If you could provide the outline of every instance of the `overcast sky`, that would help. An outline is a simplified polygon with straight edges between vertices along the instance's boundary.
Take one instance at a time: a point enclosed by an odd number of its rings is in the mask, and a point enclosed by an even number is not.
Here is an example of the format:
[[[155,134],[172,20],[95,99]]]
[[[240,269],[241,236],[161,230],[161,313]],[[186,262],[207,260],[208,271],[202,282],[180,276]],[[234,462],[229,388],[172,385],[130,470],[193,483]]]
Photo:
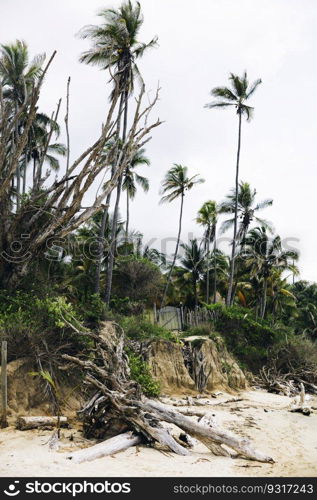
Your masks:
[[[317,31],[317,0],[182,0],[142,0],[145,22],[139,39],[145,42],[158,34],[159,46],[146,54],[139,65],[149,90],[155,90],[158,80],[162,88],[160,101],[153,113],[166,122],[153,132],[153,139],[146,149],[152,166],[141,168],[139,172],[149,177],[151,186],[148,194],[139,193],[131,208],[131,227],[143,233],[145,242],[155,237],[157,248],[161,239],[176,236],[178,219],[178,202],[168,205],[158,205],[160,182],[173,163],[188,165],[191,176],[198,173],[207,181],[193,190],[185,199],[183,241],[191,234],[201,235],[194,221],[198,208],[208,199],[221,200],[234,184],[235,159],[237,138],[237,117],[233,110],[206,110],[203,105],[211,100],[209,93],[214,86],[227,84],[229,72],[241,74],[246,69],[251,80],[261,77],[263,82],[251,101],[255,108],[254,119],[249,123],[243,123],[241,163],[241,180],[247,181],[257,189],[259,199],[273,197],[274,205],[263,212],[263,217],[271,220],[281,237],[299,239],[291,244],[301,251],[300,267],[302,279],[317,280],[315,216],[317,178],[317,115],[316,111],[317,67],[316,63]],[[41,109],[49,114],[60,96],[65,96],[66,82],[69,75],[72,79],[70,116],[72,157],[76,156],[98,136],[107,105],[106,73],[79,63],[78,58],[81,52],[89,47],[89,42],[77,39],[75,35],[84,24],[98,24],[99,18],[95,15],[101,7],[119,6],[120,0],[93,0],[0,0],[1,43],[10,42],[17,38],[28,42],[31,54],[58,51],[46,81],[41,100]]]

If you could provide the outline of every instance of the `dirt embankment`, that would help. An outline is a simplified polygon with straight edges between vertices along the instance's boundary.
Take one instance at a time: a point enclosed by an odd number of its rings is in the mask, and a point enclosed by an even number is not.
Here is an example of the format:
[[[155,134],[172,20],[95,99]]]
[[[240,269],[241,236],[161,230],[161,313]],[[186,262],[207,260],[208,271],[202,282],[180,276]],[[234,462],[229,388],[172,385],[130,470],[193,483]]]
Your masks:
[[[152,341],[148,346],[146,357],[152,373],[155,378],[160,382],[161,391],[165,394],[189,394],[202,391],[227,390],[225,391],[245,389],[247,385],[246,377],[236,362],[226,349],[221,339],[214,340],[203,337],[188,337],[180,343],[174,343],[164,340]]]
[[[215,341],[205,337],[190,337],[179,343],[174,343],[164,340],[157,340],[149,342],[145,350],[146,361],[148,362],[152,375],[159,381],[162,393],[170,395],[193,394],[203,391],[223,390],[229,392],[247,388],[246,377],[236,362],[228,352],[220,339]],[[51,414],[51,402],[45,382],[38,376],[32,375],[37,369],[29,358],[24,358],[8,363],[8,389],[9,415],[29,415]],[[60,396],[64,412],[78,410],[83,402],[80,396],[80,383],[74,379],[64,384],[60,389]]]

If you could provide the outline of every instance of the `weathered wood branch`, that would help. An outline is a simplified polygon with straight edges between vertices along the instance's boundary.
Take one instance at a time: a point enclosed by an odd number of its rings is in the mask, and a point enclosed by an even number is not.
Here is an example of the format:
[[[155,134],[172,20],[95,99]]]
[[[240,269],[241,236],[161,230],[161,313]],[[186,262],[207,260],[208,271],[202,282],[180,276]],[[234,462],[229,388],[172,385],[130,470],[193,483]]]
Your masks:
[[[127,433],[120,434],[105,441],[97,444],[93,446],[76,451],[67,455],[66,458],[78,464],[83,462],[90,461],[106,456],[111,455],[127,449],[130,447],[135,446],[141,443],[142,441],[141,437],[136,435],[131,432],[125,432]]]
[[[63,416],[60,417],[56,416],[19,416],[16,422],[16,428],[20,430],[28,430],[37,428],[50,427],[56,427],[58,423],[62,427],[67,427],[68,423],[67,417]]]

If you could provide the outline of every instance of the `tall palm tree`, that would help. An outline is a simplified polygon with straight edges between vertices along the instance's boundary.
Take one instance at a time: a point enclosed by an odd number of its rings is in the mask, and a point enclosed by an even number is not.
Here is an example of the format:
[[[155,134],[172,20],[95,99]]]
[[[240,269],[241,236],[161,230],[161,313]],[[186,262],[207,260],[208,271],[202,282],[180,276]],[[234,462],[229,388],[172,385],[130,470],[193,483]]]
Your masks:
[[[198,213],[197,217],[196,222],[201,225],[205,228],[204,238],[205,244],[205,248],[207,255],[206,287],[206,303],[209,304],[210,294],[210,243],[214,242],[213,254],[214,260],[216,257],[216,250],[217,246],[216,237],[216,232],[218,219],[219,209],[215,200],[209,200],[203,204]],[[216,266],[214,262],[213,290],[213,302],[216,303],[217,281],[217,277]]]
[[[237,234],[237,243],[243,244],[246,235],[251,225],[252,221],[263,227],[270,229],[271,227],[269,222],[257,216],[257,212],[273,204],[273,199],[266,199],[256,203],[256,189],[252,189],[249,183],[240,181],[239,185],[238,196],[238,205],[237,209],[240,222]],[[235,201],[236,197],[235,193],[235,189],[232,189],[225,199],[220,205],[220,213],[233,214],[233,217],[223,222],[222,227],[223,232],[234,225],[235,205]]]
[[[136,168],[141,165],[150,165],[150,160],[144,155],[146,149],[142,148],[135,153],[129,165],[125,171],[122,185],[122,189],[126,191],[126,229],[125,227],[126,235],[126,242],[128,242],[130,211],[129,202],[135,198],[136,193],[138,184],[146,193],[149,189],[149,182],[147,178],[135,172]]]
[[[139,32],[143,22],[140,3],[136,2],[135,7],[129,0],[122,3],[118,9],[109,8],[100,10],[99,15],[102,19],[102,25],[90,25],[83,28],[80,34],[82,38],[90,38],[94,44],[91,49],[83,53],[80,60],[85,63],[99,66],[103,69],[109,69],[114,71],[114,77],[119,83],[120,99],[117,117],[117,138],[124,145],[126,139],[128,112],[128,100],[133,91],[135,78],[142,81],[138,67],[135,61],[142,56],[147,49],[156,45],[157,41],[156,37],[146,44],[138,41]],[[105,294],[105,302],[110,303],[115,247],[115,238],[122,184],[122,176],[119,177],[117,185],[112,234],[112,248],[110,253]],[[110,194],[106,201],[106,211],[110,201]],[[121,157],[118,150],[117,161]],[[123,117],[123,127],[121,127],[122,115]],[[112,170],[112,175],[115,170],[115,165]],[[106,221],[106,213],[103,217]],[[95,285],[99,292],[99,286]],[[111,98],[115,95],[111,93]]]
[[[184,199],[186,192],[192,189],[194,185],[199,184],[204,182],[204,179],[200,178],[196,174],[192,177],[188,177],[188,167],[178,164],[174,164],[174,166],[167,172],[162,184],[161,194],[166,195],[161,198],[161,203],[171,202],[178,198],[181,198],[178,231],[176,246],[172,263],[169,272],[161,304],[161,307],[163,307],[171,279],[177,256],[180,240],[182,224],[183,210]]]
[[[270,240],[265,227],[258,227],[251,230],[246,237],[245,242],[246,243],[245,258],[246,265],[250,267],[250,273],[251,277],[256,276],[262,280],[262,296],[260,312],[260,317],[264,319],[266,311],[267,295],[268,281],[276,271],[281,273],[288,270],[298,274],[298,268],[292,263],[299,258],[297,251],[287,251],[283,250],[282,243],[280,236],[275,236]]]
[[[236,245],[238,218],[238,199],[239,177],[240,150],[241,146],[241,137],[242,115],[246,116],[247,121],[251,120],[253,108],[246,104],[246,103],[254,93],[261,82],[259,78],[250,85],[248,79],[247,74],[246,72],[240,77],[232,73],[230,74],[229,79],[231,87],[216,87],[211,90],[211,95],[217,100],[204,106],[208,108],[226,108],[230,106],[234,107],[238,116],[238,141],[236,161],[235,186],[235,202],[234,225],[230,269],[230,273],[228,291],[226,301],[226,305],[231,305],[233,301],[233,296],[232,296],[235,267]]]

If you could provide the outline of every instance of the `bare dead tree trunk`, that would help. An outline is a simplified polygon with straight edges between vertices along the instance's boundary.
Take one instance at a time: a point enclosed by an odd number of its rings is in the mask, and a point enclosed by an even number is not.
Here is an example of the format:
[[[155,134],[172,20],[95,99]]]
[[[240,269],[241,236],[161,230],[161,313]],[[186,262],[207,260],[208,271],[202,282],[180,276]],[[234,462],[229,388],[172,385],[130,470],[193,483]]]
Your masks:
[[[65,127],[66,129],[66,142],[67,140],[66,146],[67,150],[66,159],[66,175],[68,178],[68,173],[70,162],[70,144],[69,123],[69,107],[70,91],[70,87],[71,77],[69,77],[67,82],[66,103]],[[68,180],[65,185],[68,186]]]

